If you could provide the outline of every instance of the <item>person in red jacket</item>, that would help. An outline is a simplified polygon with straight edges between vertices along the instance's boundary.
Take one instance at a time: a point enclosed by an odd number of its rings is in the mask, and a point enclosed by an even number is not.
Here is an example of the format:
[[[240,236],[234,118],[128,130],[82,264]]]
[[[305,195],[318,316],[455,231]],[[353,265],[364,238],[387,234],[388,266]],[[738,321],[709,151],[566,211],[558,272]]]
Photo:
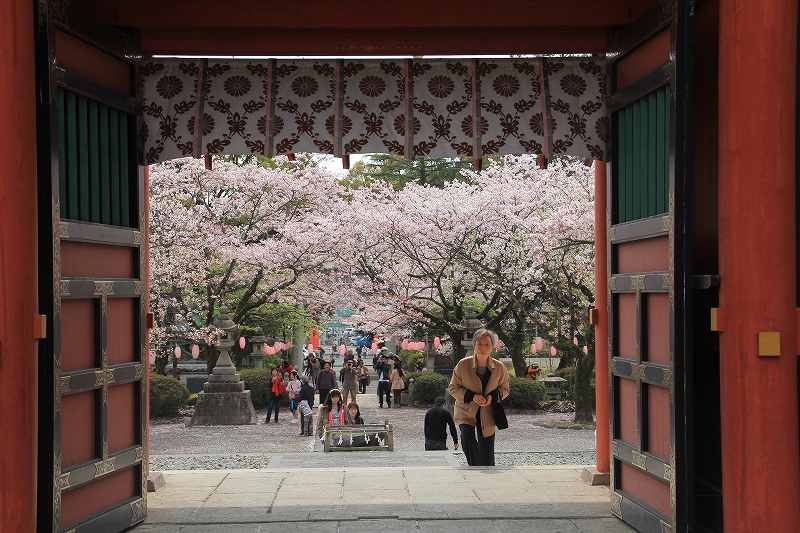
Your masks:
[[[271,395],[268,401],[268,408],[265,423],[269,425],[271,416],[274,410],[275,423],[278,423],[279,404],[280,398],[285,391],[285,385],[282,377],[278,369],[273,369],[271,373]]]

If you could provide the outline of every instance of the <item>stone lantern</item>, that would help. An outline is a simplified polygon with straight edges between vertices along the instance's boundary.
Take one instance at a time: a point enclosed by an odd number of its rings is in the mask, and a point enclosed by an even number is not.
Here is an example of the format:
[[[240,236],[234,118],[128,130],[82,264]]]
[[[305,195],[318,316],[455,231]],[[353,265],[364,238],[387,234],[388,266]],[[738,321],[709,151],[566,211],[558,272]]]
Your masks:
[[[252,368],[263,368],[265,355],[263,351],[264,346],[266,343],[266,337],[262,335],[258,335],[250,338],[250,343],[252,348],[250,353],[247,354]]]
[[[230,357],[230,351],[238,336],[238,326],[225,315],[215,321],[214,325],[223,332],[215,346],[220,350],[220,355],[209,379],[204,385],[203,391],[199,393],[194,413],[189,425],[243,425],[256,423],[256,415],[249,390],[245,390],[245,386]]]
[[[465,318],[462,320],[461,329],[465,332],[462,336],[461,344],[465,349],[466,355],[469,356],[473,355],[473,340],[475,332],[484,326],[480,319],[476,318],[477,313],[475,311],[473,307],[467,307],[465,314]]]

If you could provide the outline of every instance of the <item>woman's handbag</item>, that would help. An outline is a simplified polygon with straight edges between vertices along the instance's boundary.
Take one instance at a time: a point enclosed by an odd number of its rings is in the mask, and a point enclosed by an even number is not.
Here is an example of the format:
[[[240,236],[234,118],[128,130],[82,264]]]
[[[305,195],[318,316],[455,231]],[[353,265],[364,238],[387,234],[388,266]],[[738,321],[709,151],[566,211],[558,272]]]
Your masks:
[[[499,430],[507,429],[509,426],[505,410],[502,404],[498,401],[494,401],[491,405],[492,410],[492,414],[496,428]]]

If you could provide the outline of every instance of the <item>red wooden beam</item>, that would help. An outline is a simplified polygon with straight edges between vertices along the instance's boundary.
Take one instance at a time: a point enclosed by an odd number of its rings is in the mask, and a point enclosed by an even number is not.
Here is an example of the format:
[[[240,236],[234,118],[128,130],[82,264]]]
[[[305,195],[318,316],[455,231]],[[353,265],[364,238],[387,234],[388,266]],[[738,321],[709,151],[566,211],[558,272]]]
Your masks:
[[[163,30],[146,30],[141,33],[141,46],[144,54],[163,55],[265,55],[270,56],[293,55],[435,55],[458,54],[462,55],[548,53],[591,53],[607,51],[609,44],[608,28],[539,28],[413,29],[388,31],[381,29],[359,30],[321,30],[309,29],[264,31],[259,29],[209,28],[202,31],[181,29]]]
[[[26,0],[10,0],[0,4],[0,114],[4,119],[0,125],[0,156],[4,169],[0,176],[0,392],[0,410],[3,414],[0,424],[0,452],[3,456],[2,477],[0,484],[0,528],[4,531],[32,531],[36,530],[37,418],[37,345],[33,329],[33,317],[39,313],[37,298],[37,226],[36,123],[35,111],[36,97],[34,62],[34,3]]]
[[[795,168],[797,36],[798,4],[796,0],[776,0],[764,3],[722,0],[719,9],[719,126],[718,155],[720,314],[725,318],[720,340],[720,388],[723,510],[726,533],[796,531],[800,518],[800,450],[798,446],[798,388],[796,346],[796,182]],[[758,340],[773,333],[778,333],[778,357],[768,357]]]
[[[165,29],[250,28],[261,30],[310,28],[317,29],[348,28],[353,29],[382,28],[386,30],[396,30],[408,28],[430,28],[439,30],[449,28],[554,28],[579,28],[604,27],[632,22],[655,2],[651,1],[609,0],[505,0],[493,9],[487,9],[482,0],[441,0],[434,2],[423,0],[408,0],[393,6],[390,17],[381,9],[369,9],[369,3],[362,0],[339,0],[335,2],[292,2],[236,0],[228,0],[221,10],[218,0],[174,0],[170,2],[155,0],[140,0],[136,2],[121,0],[73,0],[81,16],[100,24],[143,29]]]

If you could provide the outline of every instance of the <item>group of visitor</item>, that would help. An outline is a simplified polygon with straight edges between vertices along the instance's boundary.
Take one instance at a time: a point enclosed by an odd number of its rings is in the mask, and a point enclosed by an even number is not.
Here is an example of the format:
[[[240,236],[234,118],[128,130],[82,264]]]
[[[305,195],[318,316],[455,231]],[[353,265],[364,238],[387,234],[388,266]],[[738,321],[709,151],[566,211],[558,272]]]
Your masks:
[[[377,388],[377,392],[379,403],[379,407],[383,409],[384,397],[388,408],[392,406],[392,400],[394,399],[395,407],[401,407],[402,392],[406,387],[406,380],[405,375],[400,358],[396,356],[388,357],[385,353],[377,354],[373,362],[374,369],[378,377]]]
[[[446,450],[447,430],[449,429],[455,448],[462,447],[469,466],[495,466],[494,446],[496,430],[509,427],[501,401],[508,397],[510,390],[508,371],[503,363],[491,356],[497,344],[497,335],[490,330],[480,329],[473,335],[473,354],[456,363],[447,391],[454,401],[452,416],[445,406],[445,398],[438,398],[435,406],[426,413],[424,425],[425,450]],[[293,420],[300,416],[300,435],[312,436],[315,390],[319,395],[320,406],[316,425],[317,435],[321,437],[327,428],[339,426],[363,425],[364,421],[356,400],[358,393],[364,393],[369,376],[361,358],[348,353],[338,377],[332,369],[331,361],[322,360],[320,371],[315,371],[320,359],[311,351],[305,361],[306,372],[300,378],[297,371],[286,362],[272,371],[271,396],[268,406],[266,423],[269,423],[273,412],[277,423],[280,397],[285,393],[289,396],[289,404]],[[400,406],[406,379],[401,360],[384,352],[375,354],[373,365],[378,377],[377,391],[380,409],[386,399],[386,407]],[[532,364],[527,373],[536,377],[536,369]],[[284,380],[283,370],[288,374],[288,381]]]

